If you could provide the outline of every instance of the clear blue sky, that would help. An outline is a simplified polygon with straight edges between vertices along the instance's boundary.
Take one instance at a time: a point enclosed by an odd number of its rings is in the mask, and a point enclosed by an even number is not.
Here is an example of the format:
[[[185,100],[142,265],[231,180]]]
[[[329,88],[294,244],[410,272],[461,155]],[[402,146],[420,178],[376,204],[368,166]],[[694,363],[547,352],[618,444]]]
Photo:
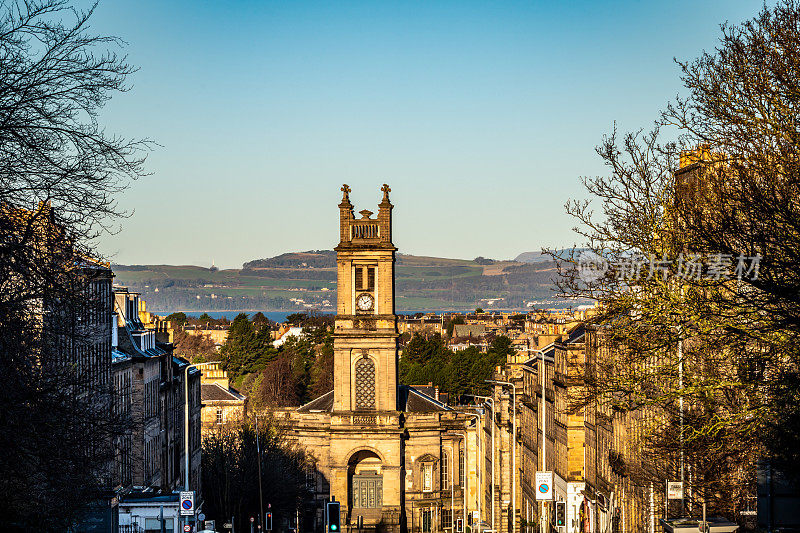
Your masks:
[[[512,258],[522,251],[573,244],[572,222],[563,209],[566,199],[585,196],[578,177],[604,172],[594,148],[616,120],[623,131],[650,126],[660,108],[681,90],[674,58],[689,59],[716,45],[721,21],[739,22],[753,16],[762,5],[757,1],[575,2],[382,2],[335,2],[102,0],[93,20],[93,29],[125,39],[130,61],[140,69],[132,78],[132,91],[115,97],[101,117],[108,130],[129,136],[152,138],[161,145],[148,158],[149,177],[136,181],[120,199],[121,206],[134,212],[118,234],[102,238],[100,250],[119,263],[210,264],[236,268],[244,261],[290,251],[330,248],[336,244],[341,183],[350,183],[355,208],[376,210],[382,182],[391,184],[394,207],[394,242],[402,252],[433,256]]]

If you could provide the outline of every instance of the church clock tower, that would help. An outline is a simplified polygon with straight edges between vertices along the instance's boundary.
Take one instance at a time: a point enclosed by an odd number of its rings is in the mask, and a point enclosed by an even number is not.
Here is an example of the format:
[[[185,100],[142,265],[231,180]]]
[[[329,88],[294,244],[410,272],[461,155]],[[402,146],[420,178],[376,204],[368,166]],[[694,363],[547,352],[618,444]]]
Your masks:
[[[389,199],[390,187],[383,185],[377,216],[367,209],[356,216],[349,198],[350,188],[345,184],[340,205],[340,239],[335,249],[338,286],[336,315],[333,336],[334,351],[333,390],[287,413],[282,422],[306,453],[313,484],[313,502],[308,507],[308,530],[321,531],[325,522],[324,505],[332,498],[340,503],[341,533],[401,533],[431,530],[444,520],[440,512],[454,501],[466,501],[462,488],[448,488],[442,473],[447,450],[451,450],[447,465],[458,466],[457,450],[470,448],[458,442],[468,419],[443,403],[411,386],[398,384],[398,320],[395,314],[394,273],[396,249],[392,241],[392,205]]]
[[[343,197],[340,205],[340,241],[336,249],[338,287],[334,342],[334,387],[333,412],[385,412],[398,410],[397,343],[398,336],[394,303],[394,268],[396,247],[392,244],[391,231],[392,204],[389,199],[390,188],[385,183],[382,188],[383,195],[376,218],[372,218],[373,213],[367,209],[360,211],[361,218],[356,218],[349,197],[350,188],[346,185],[342,186]]]

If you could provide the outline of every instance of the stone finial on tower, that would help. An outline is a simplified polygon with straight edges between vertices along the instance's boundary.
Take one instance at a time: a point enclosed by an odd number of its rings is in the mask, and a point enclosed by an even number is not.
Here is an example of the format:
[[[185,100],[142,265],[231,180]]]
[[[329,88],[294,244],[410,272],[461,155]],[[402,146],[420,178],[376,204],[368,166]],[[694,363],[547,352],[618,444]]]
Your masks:
[[[391,211],[393,207],[389,199],[389,193],[391,189],[388,184],[383,184],[381,190],[383,193],[383,198],[379,206],[378,220],[381,227],[380,234],[382,240],[388,243],[391,243]]]
[[[349,193],[351,189],[346,183],[340,189],[343,193],[342,201],[339,205],[340,213],[340,242],[345,242],[350,240],[349,236],[350,232],[350,222],[354,219],[353,206],[349,199]]]
[[[347,184],[343,184],[343,185],[340,190],[343,192],[342,204],[350,204],[349,196],[349,192],[351,192],[351,188]]]

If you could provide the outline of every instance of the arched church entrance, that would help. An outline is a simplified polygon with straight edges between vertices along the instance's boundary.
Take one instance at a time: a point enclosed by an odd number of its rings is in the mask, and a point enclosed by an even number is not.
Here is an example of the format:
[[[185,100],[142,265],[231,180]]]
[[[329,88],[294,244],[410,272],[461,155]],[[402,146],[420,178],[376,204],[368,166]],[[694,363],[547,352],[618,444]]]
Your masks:
[[[370,527],[376,525],[381,520],[383,500],[383,482],[382,461],[376,453],[370,450],[360,450],[352,455],[348,463],[348,475],[349,511],[351,527],[357,527],[359,523],[359,516],[364,527]]]

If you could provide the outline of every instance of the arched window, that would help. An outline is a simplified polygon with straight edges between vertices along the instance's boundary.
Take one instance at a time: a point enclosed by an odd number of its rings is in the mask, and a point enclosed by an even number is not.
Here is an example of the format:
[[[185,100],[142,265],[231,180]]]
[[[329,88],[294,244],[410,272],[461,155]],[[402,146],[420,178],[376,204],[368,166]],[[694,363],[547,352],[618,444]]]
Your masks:
[[[368,356],[364,355],[356,364],[355,369],[355,377],[356,381],[355,388],[355,405],[357,410],[368,410],[375,409],[375,366],[372,360]]]

